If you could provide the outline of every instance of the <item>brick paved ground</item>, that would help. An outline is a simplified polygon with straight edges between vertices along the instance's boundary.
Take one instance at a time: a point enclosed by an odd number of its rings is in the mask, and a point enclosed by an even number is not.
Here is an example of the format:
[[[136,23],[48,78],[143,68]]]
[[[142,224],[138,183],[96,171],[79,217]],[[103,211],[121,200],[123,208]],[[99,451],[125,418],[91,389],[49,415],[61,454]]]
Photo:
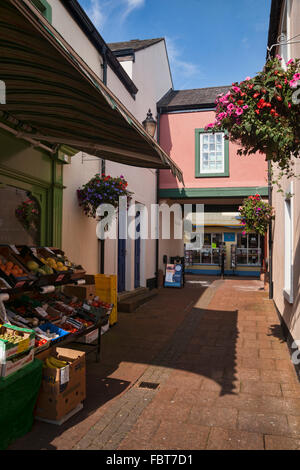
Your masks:
[[[103,336],[101,364],[95,363],[93,357],[89,356],[87,366],[87,397],[83,410],[60,427],[35,421],[32,431],[12,445],[9,449],[167,449],[300,449],[300,386],[280,329],[278,318],[273,305],[259,281],[241,279],[211,280],[207,282],[202,278],[192,276],[184,289],[161,289],[158,296],[132,314],[120,314],[118,324]],[[142,381],[160,384],[156,389],[146,389],[139,386]]]

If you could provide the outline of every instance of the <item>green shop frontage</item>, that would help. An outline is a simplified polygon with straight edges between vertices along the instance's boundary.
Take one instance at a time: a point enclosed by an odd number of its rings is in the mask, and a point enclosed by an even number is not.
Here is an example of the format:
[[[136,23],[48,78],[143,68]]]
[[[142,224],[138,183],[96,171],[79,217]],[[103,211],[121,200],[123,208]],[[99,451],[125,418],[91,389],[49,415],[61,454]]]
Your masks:
[[[5,449],[16,439],[31,429],[34,418],[59,424],[81,409],[86,398],[85,375],[85,353],[72,345],[81,338],[87,344],[91,343],[99,361],[102,328],[107,325],[114,305],[95,294],[86,299],[65,293],[65,287],[75,288],[86,282],[85,268],[67,259],[62,249],[62,222],[64,191],[64,166],[72,163],[72,156],[81,151],[97,157],[144,168],[168,168],[182,181],[181,171],[136,120],[51,25],[30,0],[1,0],[0,7],[0,81],[5,84],[5,98],[0,105],[0,430],[0,449]]]
[[[60,159],[62,155],[66,155],[60,150],[54,153],[50,153],[43,149],[35,148],[29,143],[16,137],[2,129],[0,121],[1,158],[0,165],[0,179],[1,219],[0,244],[10,243],[15,245],[26,244],[61,247],[62,221],[63,179],[63,168],[64,164]],[[26,221],[30,222],[30,213],[23,214],[23,218],[17,215],[18,208],[22,209],[22,205],[27,202],[37,216],[32,218],[37,222],[32,226],[32,230],[26,230]]]

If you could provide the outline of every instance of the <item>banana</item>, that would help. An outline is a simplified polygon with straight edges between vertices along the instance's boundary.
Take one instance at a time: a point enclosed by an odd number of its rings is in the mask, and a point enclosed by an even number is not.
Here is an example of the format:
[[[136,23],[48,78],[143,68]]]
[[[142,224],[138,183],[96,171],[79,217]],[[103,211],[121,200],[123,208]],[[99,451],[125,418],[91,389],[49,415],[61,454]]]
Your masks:
[[[50,358],[48,356],[45,360],[45,366],[48,368],[57,368],[50,362]]]
[[[65,367],[67,364],[67,362],[59,360],[56,358],[52,356],[51,355],[49,359],[50,361],[50,365],[51,363],[53,367],[60,368]]]

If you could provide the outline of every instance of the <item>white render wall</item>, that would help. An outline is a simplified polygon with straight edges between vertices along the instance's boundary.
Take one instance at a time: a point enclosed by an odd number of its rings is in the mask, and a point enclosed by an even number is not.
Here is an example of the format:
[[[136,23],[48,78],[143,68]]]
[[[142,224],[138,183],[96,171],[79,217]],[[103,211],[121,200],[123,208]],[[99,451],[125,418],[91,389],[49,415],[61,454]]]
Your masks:
[[[125,89],[120,88],[120,82],[112,70],[108,68],[108,80],[107,85],[132,114],[141,122],[145,119],[149,108],[151,109],[154,118],[156,118],[156,103],[172,86],[165,45],[164,40],[150,47],[136,52],[134,61],[128,61],[120,62],[124,69],[132,72],[132,79],[139,90],[134,101]],[[150,218],[151,210],[151,204],[156,204],[156,170],[128,166],[106,161],[106,174],[113,176],[123,175],[128,182],[128,189],[133,192],[133,200],[138,203],[143,204],[147,209]],[[141,286],[146,286],[146,280],[155,276],[156,266],[156,240],[141,241]],[[134,241],[127,240],[126,251],[126,290],[132,290],[134,286]],[[106,241],[106,247],[111,247],[105,251],[105,272],[110,273],[117,273],[117,244],[113,244],[112,241]],[[150,233],[150,220],[149,218],[149,235]]]
[[[273,224],[273,272],[274,294],[274,301],[278,310],[289,330],[294,340],[300,340],[300,180],[296,178],[288,179],[284,177],[281,183],[284,192],[289,192],[291,181],[293,182],[292,213],[293,224],[292,233],[293,244],[292,251],[292,275],[293,301],[291,304],[284,294],[285,280],[284,281],[285,263],[285,256],[284,252],[285,240],[285,219],[284,212],[285,198],[283,193],[279,193],[275,185],[272,196],[272,204],[275,209],[275,220]],[[299,32],[300,4],[300,0],[289,0],[289,14],[290,24],[288,25],[290,33],[290,37],[294,37]],[[300,43],[295,43],[289,45],[289,54],[291,59],[300,58]],[[300,175],[300,157],[294,160],[295,165],[294,170],[297,175]]]
[[[69,257],[76,262],[81,263],[90,274],[98,273],[100,265],[99,242],[96,236],[96,221],[85,216],[78,205],[76,190],[84,184],[97,173],[101,172],[101,160],[86,154],[82,157],[81,152],[71,158],[71,165],[64,165],[64,179],[63,212],[62,247]],[[130,94],[109,66],[107,72],[107,85],[128,110],[141,122],[145,119],[148,110],[150,107],[155,118],[156,103],[172,86],[164,41],[147,49],[137,52],[135,62],[121,63],[129,74],[139,90],[135,100]],[[96,74],[102,79],[101,55],[77,25],[59,0],[48,0],[52,8],[52,24]],[[106,160],[106,174],[113,176],[123,175],[128,182],[128,189],[133,193],[133,200],[146,206],[150,210],[151,203],[156,203],[156,170],[133,167],[112,162]],[[141,286],[146,286],[146,280],[155,276],[156,264],[156,240],[151,240],[141,241],[141,271],[140,276]],[[105,240],[105,274],[118,274],[118,240]],[[134,286],[134,241],[127,240],[126,267],[126,290],[132,290]]]
[[[60,1],[61,0],[47,0],[52,8],[52,26],[58,31],[77,53],[98,76],[102,77],[102,67],[101,69],[102,60],[101,56],[95,47],[89,40],[81,29],[73,19]]]

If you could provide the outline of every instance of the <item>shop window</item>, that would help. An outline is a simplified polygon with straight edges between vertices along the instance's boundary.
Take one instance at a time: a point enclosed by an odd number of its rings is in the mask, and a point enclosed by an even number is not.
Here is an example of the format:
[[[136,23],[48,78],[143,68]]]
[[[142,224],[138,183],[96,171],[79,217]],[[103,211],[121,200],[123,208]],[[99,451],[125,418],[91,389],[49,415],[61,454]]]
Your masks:
[[[225,132],[219,132],[214,133],[210,132],[207,132],[203,129],[195,129],[196,145],[195,144],[196,153],[196,177],[212,177],[229,176],[229,143],[228,139],[225,139]]]
[[[52,21],[52,9],[50,5],[47,1],[48,0],[31,0],[31,1],[36,7],[45,17],[48,21],[50,24]]]
[[[247,265],[260,266],[261,262],[261,249],[260,245],[261,245],[260,235],[255,233],[246,234],[244,235],[240,233],[237,236],[237,265]]]
[[[219,249],[222,242],[222,233],[205,233],[204,235],[203,246],[201,250],[186,250],[185,255],[186,263],[191,265],[196,264],[208,264],[219,265]]]
[[[0,200],[6,202],[0,205],[0,244],[21,245],[27,245],[32,246],[40,244],[40,208],[37,202],[30,192],[12,186],[0,185]]]

